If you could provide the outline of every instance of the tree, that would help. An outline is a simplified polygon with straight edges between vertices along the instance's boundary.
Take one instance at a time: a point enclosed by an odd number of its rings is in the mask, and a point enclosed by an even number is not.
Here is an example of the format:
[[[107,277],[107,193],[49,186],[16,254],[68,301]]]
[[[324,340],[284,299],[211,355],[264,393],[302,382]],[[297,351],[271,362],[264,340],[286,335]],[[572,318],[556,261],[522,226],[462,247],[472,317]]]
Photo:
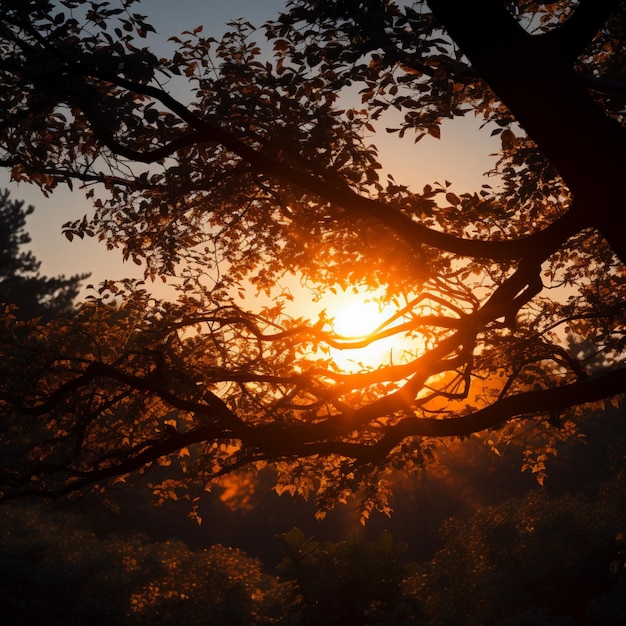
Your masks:
[[[284,592],[276,577],[262,572],[260,562],[237,550],[219,545],[193,553],[183,542],[152,542],[144,535],[98,537],[85,529],[75,517],[55,511],[53,515],[37,506],[8,506],[0,512],[2,520],[0,570],[2,585],[0,594],[5,622],[18,625],[104,624],[122,626],[137,626],[145,624],[239,624],[274,624],[285,609]]]
[[[31,242],[30,237],[24,230],[27,216],[34,211],[34,207],[23,208],[24,203],[20,201],[11,201],[8,189],[0,192],[0,303],[15,305],[17,309],[17,314],[22,320],[38,316],[48,317],[70,311],[77,296],[81,281],[87,278],[89,274],[77,275],[67,278],[61,276],[54,278],[44,277],[39,274],[40,263],[30,251],[22,251],[21,247]]]
[[[623,623],[626,574],[617,536],[623,538],[622,530],[626,520],[622,497],[624,476],[623,471],[603,485],[594,501],[583,495],[565,494],[550,498],[545,490],[530,492],[520,499],[511,499],[497,506],[485,508],[466,521],[449,520],[444,530],[444,546],[430,563],[424,563],[406,586],[425,603],[430,625],[437,626],[462,623],[469,624],[543,625],[588,624],[616,625]]]
[[[296,624],[340,624],[349,623],[415,625],[424,623],[422,606],[402,588],[413,566],[400,563],[401,556],[408,546],[402,542],[394,544],[391,534],[383,530],[377,540],[364,545],[359,535],[351,534],[344,540],[336,543],[321,543],[306,539],[300,528],[294,528],[282,536],[287,550],[278,568],[283,580],[292,582],[291,600],[285,623]]]
[[[154,463],[172,464],[175,476],[154,487],[162,497],[199,496],[195,489],[244,466],[275,465],[278,491],[316,493],[322,508],[361,489],[364,517],[374,506],[386,511],[386,473],[421,470],[449,439],[481,433],[494,449],[512,438],[527,440],[527,466],[542,480],[546,458],[559,440],[576,435],[576,418],[595,403],[616,402],[624,391],[624,239],[621,235],[622,171],[626,155],[624,120],[624,3],[617,0],[538,2],[432,0],[411,4],[369,0],[293,0],[264,30],[275,51],[268,59],[252,39],[260,34],[244,21],[235,22],[220,41],[204,36],[201,26],[172,39],[178,48],[170,57],[159,58],[143,44],[153,29],[130,0],[117,4],[82,1],[2,0],[2,163],[17,181],[33,182],[50,194],[60,184],[80,183],[93,201],[93,215],[64,225],[67,237],[96,236],[141,265],[149,278],[179,277],[177,302],[156,302],[140,285],[104,283],[75,321],[19,338],[7,321],[4,368],[25,367],[37,385],[14,393],[9,375],[2,396],[10,422],[7,447],[16,451],[3,465],[3,499],[27,495],[54,497],[139,474]],[[417,191],[390,176],[381,180],[377,152],[369,138],[383,132],[391,110],[396,138],[440,137],[441,122],[474,113],[500,142],[494,185],[456,194],[447,180]],[[339,336],[327,315],[310,321],[290,308],[293,295],[280,287],[282,278],[293,273],[321,299],[330,290],[360,288],[395,310],[372,334],[358,338]],[[400,351],[376,366],[348,371],[337,366],[331,349],[370,345],[390,336],[402,338]],[[246,311],[236,293],[250,284],[271,297],[268,305]],[[594,355],[569,348],[594,345]]]

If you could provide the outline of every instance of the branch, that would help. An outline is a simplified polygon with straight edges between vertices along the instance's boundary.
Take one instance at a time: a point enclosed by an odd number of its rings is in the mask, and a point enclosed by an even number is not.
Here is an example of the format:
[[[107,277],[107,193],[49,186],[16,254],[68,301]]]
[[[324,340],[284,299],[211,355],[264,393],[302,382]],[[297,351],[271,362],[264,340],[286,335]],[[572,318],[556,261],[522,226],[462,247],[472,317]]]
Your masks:
[[[73,392],[86,386],[98,377],[102,377],[112,379],[139,391],[146,391],[154,394],[174,408],[203,416],[217,422],[225,423],[231,431],[239,436],[243,435],[250,428],[238,418],[218,396],[208,391],[204,392],[203,403],[186,400],[177,396],[166,389],[152,376],[142,377],[128,374],[112,366],[99,362],[92,362],[83,374],[64,384],[53,392],[45,402],[30,408],[20,408],[21,412],[36,416],[45,414],[58,405],[62,400]]]
[[[567,21],[545,34],[537,36],[554,49],[558,50],[558,54],[568,63],[572,63],[580,56],[620,3],[620,0],[581,0],[573,14]]]
[[[359,464],[380,462],[407,437],[463,437],[499,426],[514,418],[530,414],[560,412],[571,407],[589,403],[626,393],[626,368],[605,372],[582,381],[555,388],[529,391],[497,400],[494,404],[468,415],[447,419],[407,417],[393,426],[374,444],[353,443],[349,441],[315,440],[302,440],[300,436],[293,437],[286,429],[282,430],[282,443],[263,457],[267,461],[282,458],[337,454],[356,460]]]
[[[570,61],[545,40],[527,34],[508,12],[501,0],[482,0],[470,3],[459,0],[428,0],[429,6],[455,41],[530,137],[556,168],[577,201],[585,205],[590,223],[598,228],[622,262],[626,262],[626,243],[620,235],[622,200],[620,182],[626,153],[626,130],[615,120],[605,114],[578,78]],[[615,0],[601,0],[601,12],[607,11]],[[591,11],[591,0],[584,0],[585,11]]]
[[[106,466],[78,474],[69,467],[60,465],[34,467],[28,474],[35,477],[38,471],[47,470],[42,472],[43,476],[50,472],[64,471],[72,475],[61,487],[54,489],[45,487],[28,489],[4,493],[0,497],[0,503],[32,496],[53,499],[72,493],[104,480],[130,474],[157,461],[195,443],[233,438],[232,434],[215,425],[209,425],[184,433],[179,433],[164,440],[154,443],[137,454]]]
[[[366,463],[382,461],[390,451],[408,437],[418,436],[425,437],[463,437],[499,426],[514,418],[533,413],[560,412],[571,407],[593,402],[626,393],[626,369],[622,368],[597,375],[583,381],[551,389],[534,390],[503,398],[486,408],[467,415],[449,419],[437,419],[410,417],[405,418],[389,429],[378,442],[372,445],[337,442],[311,443],[303,446],[309,455],[335,453],[355,459],[360,463]]]
[[[98,117],[84,101],[80,106],[89,118],[95,134],[115,154],[143,163],[154,163],[174,154],[177,150],[199,143],[217,143],[240,157],[258,171],[275,179],[293,184],[333,203],[343,207],[350,212],[373,217],[391,228],[416,249],[425,244],[459,255],[497,260],[511,260],[521,258],[528,249],[534,247],[534,236],[513,241],[480,241],[461,238],[427,228],[384,203],[357,194],[348,185],[337,184],[333,173],[313,168],[313,173],[302,171],[268,157],[239,139],[226,130],[205,121],[161,88],[141,83],[76,62],[51,45],[37,33],[33,32],[40,44],[49,52],[65,63],[69,71],[79,76],[105,82],[122,88],[128,91],[155,99],[166,107],[191,128],[178,138],[155,149],[143,151],[128,147],[98,126]],[[564,228],[572,234],[578,229],[565,226],[566,219],[559,221],[559,230]]]
[[[529,391],[500,399],[490,406],[470,414],[456,418],[443,420],[411,418],[407,418],[407,425],[399,428],[400,431],[407,429],[405,436],[416,435],[436,437],[465,436],[501,425],[515,417],[552,411],[562,411],[572,407],[593,402],[626,393],[626,367],[592,376],[584,380],[554,388]]]
[[[179,150],[201,143],[200,135],[195,131],[185,133],[179,137],[152,150],[141,151],[129,147],[120,142],[111,134],[104,132],[97,127],[97,117],[93,114],[89,112],[83,106],[83,109],[91,123],[94,134],[115,154],[139,162],[148,164],[161,161],[171,156]]]

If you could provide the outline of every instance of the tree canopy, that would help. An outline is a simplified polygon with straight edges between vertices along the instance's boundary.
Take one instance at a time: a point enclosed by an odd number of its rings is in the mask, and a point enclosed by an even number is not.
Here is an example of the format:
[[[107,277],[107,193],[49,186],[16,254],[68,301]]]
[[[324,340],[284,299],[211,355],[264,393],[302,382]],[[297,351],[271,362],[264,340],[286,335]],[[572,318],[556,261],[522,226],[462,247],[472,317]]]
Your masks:
[[[37,184],[46,194],[63,184],[84,188],[94,210],[64,227],[67,238],[93,236],[144,267],[147,278],[176,279],[178,299],[158,302],[139,282],[103,283],[70,320],[24,324],[7,315],[3,323],[3,420],[2,499],[31,495],[55,497],[140,474],[154,464],[173,465],[171,476],[153,487],[160,497],[191,497],[224,473],[271,463],[277,470],[277,490],[317,495],[322,508],[361,490],[365,514],[387,507],[385,477],[394,470],[420,471],[447,440],[479,433],[494,450],[515,438],[527,444],[526,466],[542,478],[546,459],[559,440],[576,435],[576,417],[592,405],[617,401],[626,388],[624,307],[623,166],[626,161],[625,3],[617,0],[500,1],[290,0],[281,14],[258,30],[245,21],[232,22],[221,41],[205,36],[201,26],[172,38],[174,53],[157,57],[148,46],[153,29],[135,1],[97,2],[82,0],[1,0],[0,160],[15,180]],[[474,115],[500,144],[491,183],[456,194],[447,179],[419,189],[384,172],[374,144],[385,132],[404,142],[440,136],[443,121]],[[296,308],[299,292],[283,287],[292,275],[322,302],[329,291],[360,289],[392,312],[370,335],[342,337],[324,311],[314,320]],[[391,337],[398,339],[388,357],[372,366],[339,367],[335,350],[371,345]],[[255,309],[237,294],[253,285],[268,301]]]
[[[75,275],[69,278],[62,276],[53,278],[40,275],[41,264],[31,252],[22,248],[32,241],[25,229],[27,216],[35,210],[32,205],[24,209],[23,201],[12,201],[8,190],[0,191],[0,304],[18,307],[12,311],[19,317],[25,319],[41,316],[50,317],[69,312],[72,308],[79,291],[81,281],[87,279],[89,274]]]

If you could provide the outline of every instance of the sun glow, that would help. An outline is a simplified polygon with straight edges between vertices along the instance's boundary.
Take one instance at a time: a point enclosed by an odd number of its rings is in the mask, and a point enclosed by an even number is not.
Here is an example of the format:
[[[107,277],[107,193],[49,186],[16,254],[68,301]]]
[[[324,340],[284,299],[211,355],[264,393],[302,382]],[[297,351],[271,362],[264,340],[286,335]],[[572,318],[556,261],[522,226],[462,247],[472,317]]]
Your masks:
[[[389,331],[401,321],[393,319],[395,308],[389,304],[383,306],[372,300],[366,300],[356,297],[350,298],[346,297],[327,310],[338,343],[341,347],[332,346],[330,355],[337,366],[343,371],[352,372],[405,362],[407,351],[409,347],[404,333],[400,332],[385,336],[385,331]]]

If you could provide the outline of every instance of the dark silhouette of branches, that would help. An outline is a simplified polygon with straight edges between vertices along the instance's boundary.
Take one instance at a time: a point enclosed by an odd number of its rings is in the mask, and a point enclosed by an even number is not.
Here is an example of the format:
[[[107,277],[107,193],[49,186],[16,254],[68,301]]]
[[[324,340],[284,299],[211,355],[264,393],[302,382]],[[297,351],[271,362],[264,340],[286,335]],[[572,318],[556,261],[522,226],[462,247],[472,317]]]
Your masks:
[[[494,444],[524,437],[529,447],[575,435],[575,420],[589,405],[616,401],[626,389],[622,365],[626,340],[624,312],[623,164],[626,160],[623,88],[623,1],[566,3],[431,0],[409,7],[393,2],[295,0],[262,30],[275,52],[263,55],[253,39],[263,34],[244,21],[233,22],[221,41],[204,36],[200,27],[172,39],[177,51],[160,59],[144,45],[153,29],[130,0],[118,5],[68,1],[58,10],[36,0],[17,4],[1,0],[2,110],[0,161],[17,181],[34,183],[50,194],[59,183],[84,185],[94,213],[63,225],[67,238],[94,236],[145,267],[147,278],[177,279],[178,300],[159,302],[138,283],[103,283],[70,319],[22,324],[7,311],[4,320],[3,445],[7,456],[0,466],[3,500],[32,495],[55,497],[146,471],[153,464],[175,464],[179,483],[201,484],[247,465],[275,464],[279,481],[331,503],[397,469],[422,469],[441,440],[489,431]],[[427,184],[422,191],[381,176],[375,141],[393,110],[396,139],[440,137],[442,122],[474,113],[499,142],[494,185],[458,194],[450,182]],[[281,284],[286,275],[295,275],[322,300],[329,291],[361,289],[393,309],[365,336],[338,334],[332,316],[304,314]],[[364,351],[390,340],[398,341],[377,364],[362,363]],[[268,298],[252,312],[235,302],[251,286]],[[344,349],[355,355],[353,367],[340,367],[335,354]]]

